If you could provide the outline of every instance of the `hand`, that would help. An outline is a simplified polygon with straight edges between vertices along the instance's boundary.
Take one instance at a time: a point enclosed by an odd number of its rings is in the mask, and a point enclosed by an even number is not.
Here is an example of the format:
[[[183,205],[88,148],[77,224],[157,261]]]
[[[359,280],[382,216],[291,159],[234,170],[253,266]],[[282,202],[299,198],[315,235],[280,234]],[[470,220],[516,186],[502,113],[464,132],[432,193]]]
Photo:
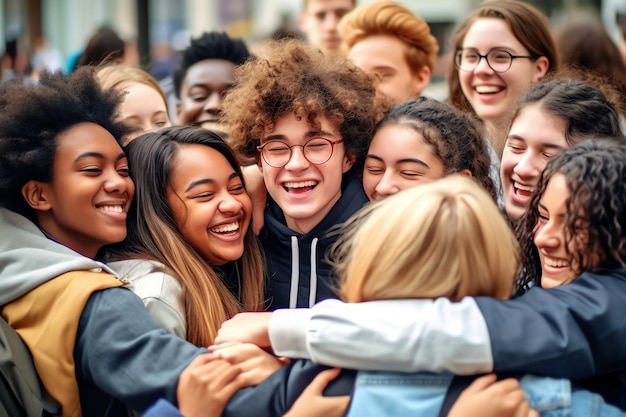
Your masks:
[[[195,358],[180,375],[177,390],[177,395],[179,410],[186,417],[219,417],[228,401],[236,391],[244,387],[244,380],[239,377],[241,369],[220,358],[219,355],[205,354]]]
[[[324,397],[323,392],[329,382],[336,378],[342,370],[338,368],[333,368],[320,373],[315,378],[302,393],[284,417],[340,417],[344,415],[350,400],[350,396],[344,396]]]
[[[263,350],[259,347],[253,344],[236,342],[228,342],[209,347],[210,351],[223,358],[233,365],[237,365],[241,370],[241,376],[247,385],[257,385],[290,361],[288,358],[279,358]]]
[[[253,211],[252,216],[252,227],[255,235],[259,234],[264,225],[264,212],[267,200],[267,192],[262,173],[260,170],[258,165],[250,165],[242,167],[242,171],[246,185],[246,189],[251,199]]]
[[[496,375],[490,374],[478,378],[463,391],[448,414],[448,417],[472,417],[476,416],[483,417],[540,417],[536,411],[532,410],[525,396],[524,391],[520,388],[518,379],[511,378],[498,381]]]
[[[235,341],[251,343],[264,348],[270,347],[269,332],[269,324],[272,312],[256,312],[254,313],[241,313],[226,321],[222,325],[215,340],[216,345],[224,342]]]

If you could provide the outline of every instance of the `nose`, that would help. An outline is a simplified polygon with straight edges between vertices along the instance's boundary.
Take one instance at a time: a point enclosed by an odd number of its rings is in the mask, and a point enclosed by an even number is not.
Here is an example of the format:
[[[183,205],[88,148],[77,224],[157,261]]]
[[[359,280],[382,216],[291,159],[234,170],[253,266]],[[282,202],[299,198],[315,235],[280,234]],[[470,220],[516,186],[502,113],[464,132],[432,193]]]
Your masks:
[[[494,73],[493,69],[489,66],[488,62],[486,57],[480,57],[477,65],[475,69],[474,70],[475,73]]]
[[[382,177],[380,181],[375,188],[376,193],[382,197],[390,196],[399,192],[400,188],[395,181],[395,177],[391,171],[386,170]]]
[[[106,177],[103,188],[106,192],[113,193],[122,193],[126,192],[130,188],[130,184],[132,184],[132,180],[128,177],[122,176],[117,170],[113,169],[111,173]]]
[[[329,31],[336,31],[339,20],[338,16],[334,13],[326,13],[323,23],[324,28]]]
[[[242,206],[241,202],[234,197],[233,195],[226,191],[225,191],[219,203],[218,207],[220,212],[225,213],[236,213],[240,211]]]
[[[220,92],[215,91],[210,94],[205,103],[203,107],[203,110],[208,113],[215,114],[221,112],[222,96]]]
[[[539,167],[537,162],[538,158],[533,153],[526,151],[523,155],[514,168],[513,171],[516,174],[522,179],[528,179],[537,178],[541,174],[543,167]]]
[[[535,231],[533,239],[535,245],[539,250],[544,249],[556,248],[560,245],[559,233],[551,222],[547,220],[547,223],[543,224],[538,224]]]
[[[312,164],[304,157],[304,148],[301,146],[293,146],[291,149],[291,155],[290,159],[286,165],[285,164],[285,169],[292,171],[296,171],[303,170],[309,167]]]

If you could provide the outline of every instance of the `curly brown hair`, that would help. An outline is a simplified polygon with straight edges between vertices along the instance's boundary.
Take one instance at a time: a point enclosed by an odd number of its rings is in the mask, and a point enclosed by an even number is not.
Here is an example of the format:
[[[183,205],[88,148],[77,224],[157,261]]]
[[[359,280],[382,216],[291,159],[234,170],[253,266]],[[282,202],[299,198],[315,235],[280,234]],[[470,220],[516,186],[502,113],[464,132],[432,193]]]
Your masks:
[[[533,242],[534,231],[539,217],[538,207],[550,180],[556,174],[561,174],[565,176],[570,195],[566,200],[565,231],[566,239],[574,239],[583,230],[586,237],[585,242],[578,245],[575,251],[571,254],[566,244],[566,249],[573,259],[572,265],[577,265],[577,274],[593,269],[617,267],[626,268],[626,191],[626,144],[613,138],[586,140],[565,151],[551,160],[543,172],[536,192],[531,199],[529,209],[519,222],[516,232],[522,252],[524,269],[518,282],[518,295],[533,286],[540,286],[541,268],[536,247]],[[598,265],[592,265],[590,255],[597,255]]]
[[[264,135],[274,130],[277,120],[286,113],[293,113],[298,117],[305,118],[312,127],[320,127],[319,117],[324,117],[337,127],[343,139],[347,155],[357,158],[351,172],[358,172],[362,169],[365,153],[376,123],[383,115],[386,106],[376,99],[373,81],[367,74],[350,62],[326,57],[319,51],[309,47],[297,40],[287,39],[273,42],[269,45],[265,58],[247,62],[236,70],[236,85],[228,94],[223,102],[224,120],[231,133],[230,143],[236,151],[245,158],[258,158],[257,146]]]

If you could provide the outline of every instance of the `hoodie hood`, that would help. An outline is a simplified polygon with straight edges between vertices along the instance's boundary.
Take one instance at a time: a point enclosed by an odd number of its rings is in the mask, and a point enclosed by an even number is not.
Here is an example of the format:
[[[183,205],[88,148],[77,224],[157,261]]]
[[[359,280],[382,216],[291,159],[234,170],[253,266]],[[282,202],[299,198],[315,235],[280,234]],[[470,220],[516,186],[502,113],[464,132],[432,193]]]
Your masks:
[[[267,288],[267,295],[270,302],[269,309],[283,308],[310,307],[317,302],[329,298],[337,298],[336,290],[337,284],[333,268],[326,260],[329,249],[338,237],[338,227],[368,202],[360,181],[347,175],[344,179],[341,196],[323,220],[309,232],[303,235],[290,229],[287,225],[282,211],[273,200],[266,209],[264,228],[259,236],[265,255],[266,267],[269,277]]]
[[[102,263],[84,256],[46,237],[36,225],[23,216],[4,208],[0,208],[0,226],[3,236],[0,240],[0,307],[22,296],[43,283],[67,272],[81,270],[88,270],[94,272],[107,272],[117,276],[112,270]]]

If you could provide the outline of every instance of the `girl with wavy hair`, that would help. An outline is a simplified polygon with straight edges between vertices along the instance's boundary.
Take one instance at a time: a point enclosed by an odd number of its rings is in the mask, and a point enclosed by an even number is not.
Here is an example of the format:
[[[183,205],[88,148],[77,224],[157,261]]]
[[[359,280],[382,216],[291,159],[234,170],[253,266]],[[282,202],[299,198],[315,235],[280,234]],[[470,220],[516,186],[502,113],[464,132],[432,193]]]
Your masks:
[[[263,307],[263,266],[257,240],[249,228],[251,216],[251,202],[246,192],[240,168],[231,150],[219,135],[205,129],[194,127],[170,127],[157,132],[143,135],[130,142],[126,149],[137,190],[136,198],[129,212],[127,237],[124,242],[109,253],[110,266],[133,283],[133,287],[155,319],[168,330],[198,346],[211,346],[221,323],[240,311],[261,311]]]

